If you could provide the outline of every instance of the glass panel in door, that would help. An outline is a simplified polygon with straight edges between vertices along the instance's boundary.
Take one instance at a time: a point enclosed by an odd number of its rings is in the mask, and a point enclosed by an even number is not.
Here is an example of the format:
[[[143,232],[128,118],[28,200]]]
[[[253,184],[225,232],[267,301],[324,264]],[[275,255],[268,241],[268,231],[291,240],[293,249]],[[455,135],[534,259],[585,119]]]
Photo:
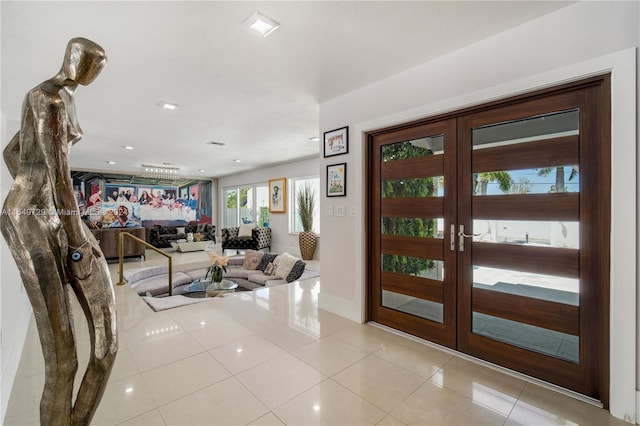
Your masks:
[[[235,188],[231,189],[225,189],[225,200],[224,223],[224,227],[227,228],[238,226],[238,216],[237,212],[238,190]]]
[[[257,226],[269,226],[269,219],[270,215],[269,210],[269,190],[267,185],[262,186],[256,186],[256,194]]]
[[[254,187],[240,187],[240,192],[239,215],[240,213],[241,224],[250,224],[254,222]]]

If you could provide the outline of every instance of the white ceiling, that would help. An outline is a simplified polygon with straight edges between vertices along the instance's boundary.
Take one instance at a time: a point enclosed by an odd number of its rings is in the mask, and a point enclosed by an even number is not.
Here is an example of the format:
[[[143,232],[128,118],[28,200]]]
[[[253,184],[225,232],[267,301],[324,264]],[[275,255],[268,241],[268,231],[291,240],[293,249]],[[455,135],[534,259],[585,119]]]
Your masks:
[[[569,2],[482,2],[424,1],[402,2],[337,1],[305,2],[182,1],[166,2],[38,2],[1,1],[2,36],[1,45],[1,108],[7,119],[18,121],[23,95],[36,84],[54,75],[60,67],[67,40],[80,35],[103,45],[109,58],[108,66],[91,86],[77,89],[78,115],[86,137],[72,149],[71,161],[74,169],[141,173],[140,163],[170,163],[181,168],[181,175],[196,177],[217,177],[297,159],[317,156],[320,144],[308,139],[330,129],[318,129],[318,104],[569,5]],[[281,23],[281,27],[265,39],[250,31],[241,23],[256,10]],[[181,104],[174,113],[157,106],[159,100]],[[225,147],[206,145],[207,141],[225,141]],[[134,146],[134,151],[124,150],[122,145]]]

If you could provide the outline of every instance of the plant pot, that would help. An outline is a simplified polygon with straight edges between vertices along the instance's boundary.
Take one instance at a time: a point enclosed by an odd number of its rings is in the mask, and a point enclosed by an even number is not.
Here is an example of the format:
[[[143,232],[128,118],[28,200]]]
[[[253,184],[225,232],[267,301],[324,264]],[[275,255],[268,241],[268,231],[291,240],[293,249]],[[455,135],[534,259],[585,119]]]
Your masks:
[[[313,232],[299,232],[299,244],[302,260],[312,260],[316,249],[317,241],[317,235]]]

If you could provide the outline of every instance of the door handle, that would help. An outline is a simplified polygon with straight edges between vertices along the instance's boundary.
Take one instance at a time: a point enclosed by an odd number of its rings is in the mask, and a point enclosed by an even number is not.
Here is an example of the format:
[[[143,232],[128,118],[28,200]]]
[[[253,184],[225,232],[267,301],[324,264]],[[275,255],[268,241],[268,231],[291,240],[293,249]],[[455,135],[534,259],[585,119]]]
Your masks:
[[[459,240],[459,251],[462,252],[464,251],[464,238],[472,238],[472,237],[481,235],[480,233],[476,234],[471,234],[469,235],[464,233],[464,225],[460,225],[458,234]]]

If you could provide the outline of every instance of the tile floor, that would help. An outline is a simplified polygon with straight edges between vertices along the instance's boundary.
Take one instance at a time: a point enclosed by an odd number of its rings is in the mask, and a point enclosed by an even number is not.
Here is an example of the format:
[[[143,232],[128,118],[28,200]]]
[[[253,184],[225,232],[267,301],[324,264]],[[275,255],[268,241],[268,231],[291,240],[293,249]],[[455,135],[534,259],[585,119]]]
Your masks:
[[[100,425],[497,425],[625,425],[622,421],[611,417],[607,411],[441,350],[370,325],[359,324],[317,308],[321,282],[316,278],[281,286],[234,294],[197,304],[155,313],[127,286],[116,286],[120,349],[107,389],[92,424]],[[43,382],[43,365],[36,329],[31,323],[5,419],[5,425],[38,425],[38,401]],[[176,255],[173,262],[183,266],[206,261],[206,252]],[[81,347],[79,355],[80,365],[87,360],[88,335],[86,327],[78,326],[76,331]],[[117,282],[117,265],[111,265],[113,282]],[[143,264],[151,265],[160,261],[150,256]]]

